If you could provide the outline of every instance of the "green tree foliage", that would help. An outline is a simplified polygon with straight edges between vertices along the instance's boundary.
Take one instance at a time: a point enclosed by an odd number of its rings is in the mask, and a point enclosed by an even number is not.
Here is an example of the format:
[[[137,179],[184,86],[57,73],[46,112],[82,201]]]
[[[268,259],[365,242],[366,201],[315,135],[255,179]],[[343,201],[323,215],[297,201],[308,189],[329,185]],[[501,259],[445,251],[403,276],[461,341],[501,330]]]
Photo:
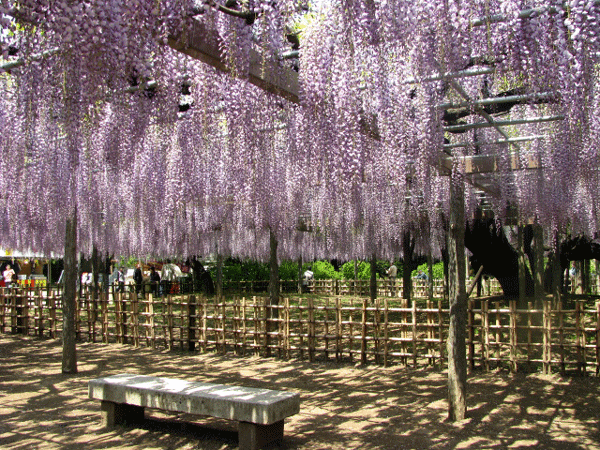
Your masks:
[[[443,279],[444,275],[443,262],[441,261],[434,264],[433,265],[433,278],[436,279]],[[416,270],[413,270],[412,274],[412,278],[417,276],[419,270],[423,271],[424,273],[428,275],[428,270],[427,262],[423,264],[419,265]]]
[[[279,274],[281,280],[293,280],[297,279],[298,275],[298,266],[297,262],[289,261],[281,261],[279,268]]]
[[[312,265],[312,270],[314,274],[315,279],[341,279],[341,273],[336,271],[331,263],[327,261],[315,261]]]

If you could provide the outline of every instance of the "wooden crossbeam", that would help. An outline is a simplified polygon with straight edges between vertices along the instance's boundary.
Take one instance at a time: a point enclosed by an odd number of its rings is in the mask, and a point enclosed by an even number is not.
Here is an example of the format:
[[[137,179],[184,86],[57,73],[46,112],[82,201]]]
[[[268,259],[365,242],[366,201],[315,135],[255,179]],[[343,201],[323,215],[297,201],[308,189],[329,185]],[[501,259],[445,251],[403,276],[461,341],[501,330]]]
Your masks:
[[[292,69],[281,64],[277,61],[262,57],[256,50],[250,49],[250,64],[248,76],[249,82],[266,91],[284,98],[293,103],[299,103],[299,94],[298,73]],[[223,72],[236,76],[223,60],[219,47],[221,40],[217,34],[212,32],[201,22],[193,20],[191,27],[185,30],[181,35],[169,37],[168,43],[171,48],[208,64]]]

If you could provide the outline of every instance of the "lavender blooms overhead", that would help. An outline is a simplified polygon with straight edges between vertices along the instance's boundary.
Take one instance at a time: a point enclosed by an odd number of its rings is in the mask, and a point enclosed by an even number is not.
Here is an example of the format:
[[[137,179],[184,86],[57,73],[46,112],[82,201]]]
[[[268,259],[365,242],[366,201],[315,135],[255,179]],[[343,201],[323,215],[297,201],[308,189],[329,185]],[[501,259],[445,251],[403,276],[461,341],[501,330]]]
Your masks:
[[[26,63],[0,76],[0,246],[63,252],[65,216],[77,207],[81,251],[90,252],[94,244],[101,252],[164,256],[207,254],[214,251],[262,259],[268,257],[269,229],[277,235],[281,257],[365,257],[375,251],[383,258],[400,254],[402,232],[409,227],[421,232],[420,246],[436,251],[441,240],[442,214],[446,213],[449,177],[438,170],[444,142],[467,144],[452,148],[456,171],[464,171],[461,156],[496,155],[500,171],[485,179],[498,214],[503,215],[507,201],[513,203],[524,220],[535,216],[546,226],[593,233],[598,229],[598,180],[600,29],[600,2],[592,0],[563,2],[543,1],[434,2],[422,0],[376,2],[364,0],[322,2],[301,29],[299,68],[301,105],[294,105],[246,82],[251,46],[266,58],[277,58],[286,48],[286,36],[298,16],[296,1],[244,3],[253,20],[227,16],[210,2],[203,6],[187,0],[155,1],[0,1],[3,30],[0,39],[4,64],[22,58]],[[511,88],[530,93],[552,92],[552,101],[516,106],[499,120],[561,115],[565,120],[506,126],[508,137],[547,136],[513,145],[494,143],[503,137],[493,128],[474,128],[458,135],[445,132],[440,103],[494,96]],[[238,79],[169,49],[167,38],[181,35],[191,20],[201,20],[223,37],[222,56]],[[449,81],[427,80],[442,73],[493,68],[481,75],[456,79],[463,94]],[[544,170],[509,171],[514,160],[523,161],[540,160]],[[467,123],[485,122],[474,110]],[[467,188],[470,209],[478,198]],[[180,113],[183,94],[190,110]],[[190,86],[190,93],[181,93],[183,83]]]

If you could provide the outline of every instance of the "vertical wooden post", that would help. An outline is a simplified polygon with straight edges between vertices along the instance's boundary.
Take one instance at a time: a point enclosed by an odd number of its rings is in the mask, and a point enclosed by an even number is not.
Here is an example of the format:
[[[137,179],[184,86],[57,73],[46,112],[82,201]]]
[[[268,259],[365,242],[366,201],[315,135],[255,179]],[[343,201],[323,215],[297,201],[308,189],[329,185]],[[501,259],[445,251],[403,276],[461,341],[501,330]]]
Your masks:
[[[367,302],[365,298],[362,303],[361,327],[361,363],[366,365],[367,361],[367,354],[366,356],[367,348],[367,335],[366,337],[367,331]]]
[[[196,295],[190,295],[188,302],[188,348],[191,352],[195,350],[196,334]]]
[[[595,332],[596,336],[595,348],[596,362],[595,360],[596,366],[595,370],[597,377],[600,372],[600,300],[597,300],[595,306],[596,324],[596,328]]]
[[[309,361],[312,362],[314,361],[315,349],[315,319],[314,300],[311,296],[308,299],[308,347]]]
[[[551,356],[549,347],[550,343],[550,306],[548,302],[544,301],[543,304],[543,374],[550,374],[550,366]]]
[[[340,361],[342,357],[342,338],[343,328],[342,319],[343,321],[342,315],[341,300],[340,297],[336,298],[336,361]],[[600,340],[600,330],[598,333]]]
[[[509,300],[509,335],[510,357],[510,370],[513,374],[517,372],[517,344],[518,340],[517,325],[516,302],[513,300]]]
[[[417,321],[417,310],[416,301],[413,300],[411,304],[411,317],[412,345],[413,363],[413,367],[417,368],[416,367],[417,363],[418,349]]]
[[[466,415],[466,388],[467,368],[465,339],[467,302],[465,280],[464,274],[466,269],[464,237],[465,233],[464,192],[464,182],[458,174],[453,174],[450,181],[450,216],[448,237],[449,279],[449,299],[450,309],[448,343],[448,368],[449,414],[450,420],[455,421],[464,419]]]
[[[467,357],[470,369],[473,370],[475,367],[475,345],[474,341],[475,337],[474,316],[474,300],[470,299],[468,301],[468,352]]]
[[[388,367],[388,362],[389,332],[388,319],[389,321],[388,300],[387,297],[384,301],[384,366]]]

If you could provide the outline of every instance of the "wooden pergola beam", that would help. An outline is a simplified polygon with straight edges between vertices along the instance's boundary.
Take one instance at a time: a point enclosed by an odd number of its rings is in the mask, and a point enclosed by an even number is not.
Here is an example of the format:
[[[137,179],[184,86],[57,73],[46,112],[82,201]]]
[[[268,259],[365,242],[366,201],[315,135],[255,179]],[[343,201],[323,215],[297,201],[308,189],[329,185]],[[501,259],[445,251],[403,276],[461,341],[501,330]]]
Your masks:
[[[266,91],[279,96],[293,103],[299,104],[299,94],[298,73],[292,69],[281,64],[277,61],[264,58],[255,50],[250,49],[250,64],[248,76],[249,82]],[[221,71],[236,76],[223,60],[219,51],[220,37],[206,28],[201,22],[193,20],[191,28],[186,29],[181,35],[169,37],[168,43],[171,48],[203,62]]]

